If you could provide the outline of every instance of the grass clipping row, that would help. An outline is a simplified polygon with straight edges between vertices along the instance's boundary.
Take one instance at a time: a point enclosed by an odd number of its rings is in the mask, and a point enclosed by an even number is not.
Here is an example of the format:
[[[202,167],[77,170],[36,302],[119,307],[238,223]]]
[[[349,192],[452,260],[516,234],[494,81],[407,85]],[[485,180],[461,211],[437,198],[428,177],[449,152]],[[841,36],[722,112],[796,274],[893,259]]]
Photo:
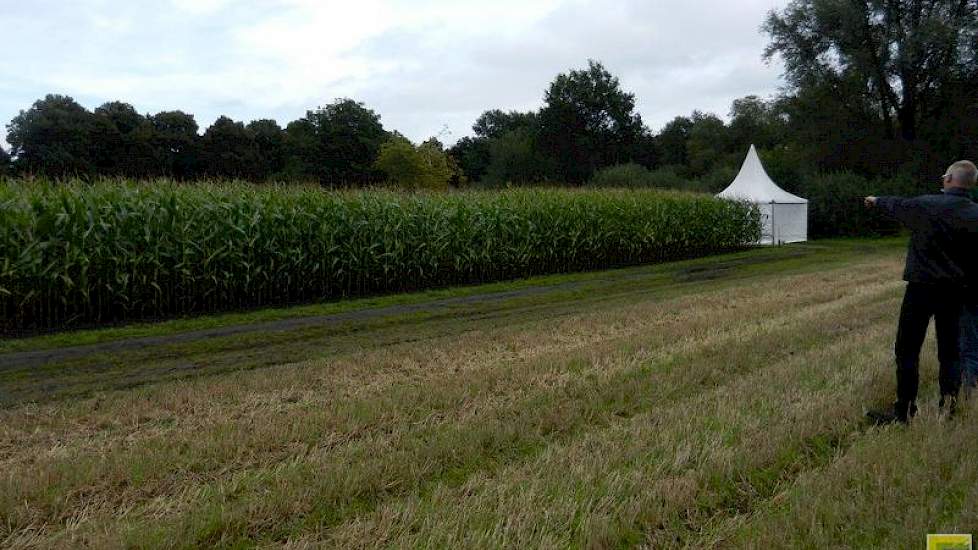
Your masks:
[[[0,332],[16,334],[48,329],[156,318],[387,293],[690,258],[744,247],[757,240],[761,229],[757,211],[748,205],[716,199],[710,196],[658,191],[535,189],[424,194],[401,194],[387,191],[331,192],[319,189],[204,184],[184,185],[163,181],[143,183],[108,181],[93,183],[0,181]]]

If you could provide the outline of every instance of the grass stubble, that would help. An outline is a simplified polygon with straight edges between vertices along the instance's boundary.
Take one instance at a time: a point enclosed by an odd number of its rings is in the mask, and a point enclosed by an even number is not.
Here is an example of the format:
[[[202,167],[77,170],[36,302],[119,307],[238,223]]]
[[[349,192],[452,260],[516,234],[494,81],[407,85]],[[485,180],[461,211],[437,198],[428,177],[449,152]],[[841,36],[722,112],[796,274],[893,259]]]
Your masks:
[[[885,405],[893,389],[889,350],[900,289],[897,254],[841,269],[804,274],[661,300],[644,300],[468,332],[263,369],[161,383],[46,404],[21,405],[0,411],[0,546],[174,547],[260,545],[359,547],[382,546],[777,547],[785,540],[803,545],[915,547],[927,531],[974,528],[975,448],[970,409],[960,421],[941,423],[928,411],[909,430],[868,428],[862,420],[863,406]],[[933,361],[925,362],[923,391],[932,393]]]

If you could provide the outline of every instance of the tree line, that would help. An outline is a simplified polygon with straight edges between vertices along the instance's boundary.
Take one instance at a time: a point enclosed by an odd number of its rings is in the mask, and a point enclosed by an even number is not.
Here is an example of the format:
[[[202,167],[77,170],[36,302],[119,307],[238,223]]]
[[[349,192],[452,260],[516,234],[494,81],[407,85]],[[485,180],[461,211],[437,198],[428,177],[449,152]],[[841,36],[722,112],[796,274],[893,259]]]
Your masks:
[[[166,177],[184,180],[199,178],[229,178],[259,181],[272,179],[315,180],[328,184],[376,181],[379,175],[373,166],[381,147],[391,136],[381,125],[379,115],[356,101],[343,99],[314,110],[283,128],[275,120],[261,119],[246,124],[222,115],[201,134],[194,115],[181,111],[166,111],[151,115],[142,115],[130,104],[117,101],[106,103],[89,112],[69,96],[48,95],[17,115],[7,126],[7,140],[12,150],[12,168],[15,172],[53,176],[118,176],[139,178]]]
[[[545,91],[541,109],[529,112],[488,110],[475,121],[471,133],[446,150],[436,138],[416,146],[395,131],[385,130],[377,113],[353,99],[339,99],[281,127],[273,120],[256,120],[247,124],[222,116],[201,134],[193,115],[178,110],[143,116],[127,103],[109,102],[90,112],[67,96],[49,95],[15,117],[7,127],[11,152],[0,151],[0,171],[47,175],[206,178],[316,181],[329,186],[358,186],[394,181],[408,188],[542,183],[575,184],[616,180],[616,174],[647,180],[652,185],[714,191],[730,181],[749,144],[756,143],[775,179],[797,191],[810,174],[846,171],[864,178],[931,178],[952,159],[977,156],[978,136],[978,0],[793,0],[784,9],[771,12],[762,26],[770,40],[764,55],[784,59],[786,86],[776,98],[749,96],[733,101],[726,121],[715,114],[696,111],[676,118],[654,133],[635,110],[635,99],[600,62],[590,61],[587,67],[558,75]]]

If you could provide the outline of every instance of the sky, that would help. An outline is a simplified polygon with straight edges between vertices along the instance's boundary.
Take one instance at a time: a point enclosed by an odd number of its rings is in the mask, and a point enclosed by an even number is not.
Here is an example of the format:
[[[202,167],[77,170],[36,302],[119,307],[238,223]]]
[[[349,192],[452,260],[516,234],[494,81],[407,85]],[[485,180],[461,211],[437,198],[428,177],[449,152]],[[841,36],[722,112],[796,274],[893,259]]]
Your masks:
[[[448,144],[470,133],[475,119],[487,109],[535,110],[542,106],[544,91],[557,74],[586,67],[588,59],[599,60],[636,98],[638,111],[654,132],[674,117],[700,110],[726,116],[732,100],[747,95],[772,96],[783,84],[781,62],[761,59],[767,38],[759,29],[768,11],[784,7],[788,0],[189,0],[0,0],[0,31],[6,51],[0,58],[0,125],[4,127],[17,113],[48,93],[68,94],[90,110],[111,99],[126,101],[145,114],[178,109],[194,114],[202,130],[222,114],[243,121],[273,117],[283,126],[312,109],[342,97],[354,98],[379,113],[386,129],[399,131],[417,142],[436,135]]]

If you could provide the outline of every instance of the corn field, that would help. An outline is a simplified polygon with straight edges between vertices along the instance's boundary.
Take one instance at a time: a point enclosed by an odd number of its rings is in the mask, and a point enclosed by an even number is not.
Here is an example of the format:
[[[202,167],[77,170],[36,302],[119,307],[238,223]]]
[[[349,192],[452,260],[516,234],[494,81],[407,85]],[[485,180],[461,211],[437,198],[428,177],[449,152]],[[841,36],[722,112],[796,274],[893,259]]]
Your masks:
[[[314,188],[259,187],[234,184],[182,185],[166,181],[147,182],[103,181],[95,183],[0,180],[0,332],[7,334],[215,312],[518,278],[533,275],[595,269],[686,258],[735,249],[757,239],[760,224],[753,208],[704,196],[660,191],[588,190],[520,190],[409,195],[386,191],[329,192]]]

